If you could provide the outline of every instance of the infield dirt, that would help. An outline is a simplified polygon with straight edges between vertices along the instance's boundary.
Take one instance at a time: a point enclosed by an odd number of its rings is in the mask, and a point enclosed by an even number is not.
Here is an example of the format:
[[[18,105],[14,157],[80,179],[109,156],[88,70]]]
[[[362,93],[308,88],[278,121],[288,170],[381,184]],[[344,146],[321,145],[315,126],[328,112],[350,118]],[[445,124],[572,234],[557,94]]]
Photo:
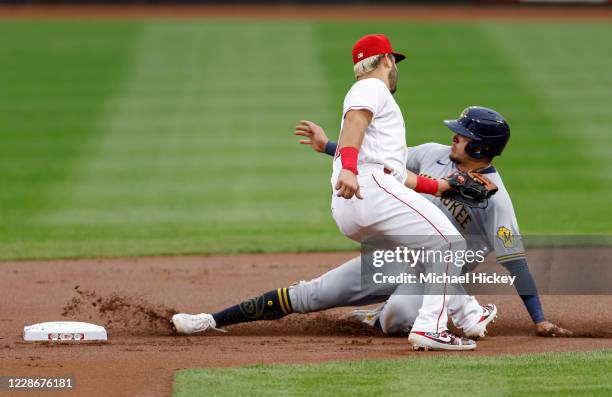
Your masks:
[[[291,315],[279,321],[251,323],[228,328],[228,333],[212,333],[187,337],[173,336],[167,320],[174,311],[211,312],[266,291],[321,274],[356,255],[349,253],[205,256],[11,262],[0,263],[3,302],[0,317],[0,366],[5,374],[24,376],[74,375],[79,395],[168,395],[171,390],[173,372],[180,368],[232,366],[265,363],[298,363],[371,358],[398,358],[432,353],[412,352],[405,338],[390,338],[364,326],[352,324],[339,318],[348,308],[307,315]],[[576,332],[579,337],[568,339],[543,338],[535,336],[528,315],[517,295],[481,296],[481,302],[495,302],[500,308],[499,319],[488,337],[480,341],[474,354],[485,355],[612,348],[612,296],[543,296],[543,302],[548,318]],[[21,332],[25,324],[64,319],[87,321],[106,325],[109,333],[108,343],[75,345],[22,342]],[[578,252],[569,249],[555,255],[556,261],[577,266]],[[549,253],[544,250],[529,250],[530,260]]]

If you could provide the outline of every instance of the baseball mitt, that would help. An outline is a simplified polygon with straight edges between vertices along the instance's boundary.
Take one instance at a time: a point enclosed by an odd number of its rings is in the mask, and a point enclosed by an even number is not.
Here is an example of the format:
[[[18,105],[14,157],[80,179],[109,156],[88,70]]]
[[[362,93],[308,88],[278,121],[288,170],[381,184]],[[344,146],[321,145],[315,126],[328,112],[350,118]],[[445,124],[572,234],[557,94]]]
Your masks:
[[[452,188],[442,194],[442,198],[448,198],[472,207],[485,209],[488,205],[488,199],[497,192],[498,188],[491,180],[475,171],[471,171],[465,172],[461,171],[457,171],[444,178]]]

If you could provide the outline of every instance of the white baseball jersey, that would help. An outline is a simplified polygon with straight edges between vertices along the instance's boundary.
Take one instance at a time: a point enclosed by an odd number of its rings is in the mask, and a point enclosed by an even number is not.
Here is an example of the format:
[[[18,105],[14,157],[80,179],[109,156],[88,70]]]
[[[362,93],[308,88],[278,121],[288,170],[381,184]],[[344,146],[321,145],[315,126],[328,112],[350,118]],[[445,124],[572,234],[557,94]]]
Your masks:
[[[359,154],[357,167],[359,172],[369,164],[380,165],[392,171],[394,176],[403,183],[406,175],[405,169],[406,149],[406,133],[404,121],[401,111],[389,89],[382,80],[375,78],[368,78],[357,81],[351,88],[344,99],[341,127],[343,128],[345,115],[351,110],[358,109],[366,109],[373,113],[372,121],[366,130]],[[339,173],[342,168],[341,159],[336,157],[333,164],[332,185],[335,185]]]
[[[524,257],[525,254],[512,202],[499,174],[495,168],[491,166],[482,172],[487,177],[499,188],[498,192],[492,196],[486,209],[471,208],[462,204],[449,199],[443,199],[429,195],[423,195],[444,212],[466,239],[471,249],[478,249],[487,248],[487,253],[495,252],[498,263],[500,263]],[[406,166],[411,172],[436,178],[441,178],[457,170],[455,164],[448,158],[451,151],[450,146],[433,143],[428,143],[408,149]]]
[[[347,112],[354,109],[368,109],[373,115],[371,122],[366,129],[357,164],[359,174],[357,178],[363,199],[353,198],[347,200],[332,193],[332,214],[341,232],[348,237],[359,242],[391,236],[407,236],[407,241],[402,242],[411,248],[438,249],[442,245],[453,250],[462,250],[465,246],[465,242],[450,220],[433,204],[421,195],[405,186],[407,153],[404,121],[400,109],[386,85],[379,79],[370,78],[357,81],[346,95],[343,107],[342,127]],[[449,296],[444,288],[422,297],[422,303],[412,327],[415,331],[438,332],[447,329],[447,321]],[[449,273],[459,268],[441,262],[430,264],[431,271]],[[334,187],[342,167],[341,158],[335,157],[331,182]]]

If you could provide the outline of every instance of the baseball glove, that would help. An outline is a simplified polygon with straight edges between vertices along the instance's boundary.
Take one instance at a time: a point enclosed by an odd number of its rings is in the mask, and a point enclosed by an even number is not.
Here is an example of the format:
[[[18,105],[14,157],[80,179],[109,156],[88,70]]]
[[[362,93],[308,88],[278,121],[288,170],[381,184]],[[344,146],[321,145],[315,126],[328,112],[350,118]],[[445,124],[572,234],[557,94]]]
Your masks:
[[[448,198],[462,203],[471,207],[485,209],[488,205],[488,199],[497,192],[498,188],[491,180],[475,171],[470,171],[466,172],[460,171],[456,171],[444,178],[452,188],[442,194],[442,198]]]

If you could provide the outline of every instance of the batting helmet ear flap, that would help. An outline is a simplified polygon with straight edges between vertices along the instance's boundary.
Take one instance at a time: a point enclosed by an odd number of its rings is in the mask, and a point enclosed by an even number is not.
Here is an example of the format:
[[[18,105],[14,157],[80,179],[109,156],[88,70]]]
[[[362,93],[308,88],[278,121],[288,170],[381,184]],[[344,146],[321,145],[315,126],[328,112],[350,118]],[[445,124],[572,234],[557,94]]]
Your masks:
[[[466,151],[471,157],[478,158],[480,155],[483,148],[482,148],[477,145],[475,145],[471,144],[475,141],[470,141],[466,147]],[[467,147],[469,144],[470,148],[468,149]]]

